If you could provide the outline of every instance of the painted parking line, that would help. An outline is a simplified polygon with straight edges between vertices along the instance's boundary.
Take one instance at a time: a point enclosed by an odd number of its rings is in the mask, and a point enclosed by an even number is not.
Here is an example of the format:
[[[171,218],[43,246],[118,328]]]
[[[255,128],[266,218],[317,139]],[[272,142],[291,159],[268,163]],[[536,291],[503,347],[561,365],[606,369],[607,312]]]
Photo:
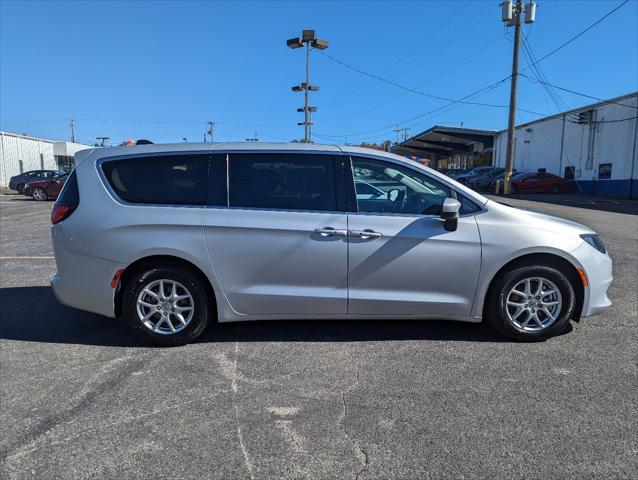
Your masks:
[[[52,256],[0,256],[0,260],[9,260],[28,259],[53,259],[56,257]]]

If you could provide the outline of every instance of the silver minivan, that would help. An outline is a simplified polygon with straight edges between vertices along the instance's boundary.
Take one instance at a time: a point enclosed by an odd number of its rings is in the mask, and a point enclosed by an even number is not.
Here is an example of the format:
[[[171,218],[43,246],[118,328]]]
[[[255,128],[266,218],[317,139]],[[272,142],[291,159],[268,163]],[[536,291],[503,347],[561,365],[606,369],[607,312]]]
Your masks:
[[[606,292],[612,280],[612,262],[602,241],[591,229],[575,223],[511,207],[488,199],[443,175],[402,157],[374,150],[311,144],[161,144],[95,149],[77,153],[76,166],[52,210],[52,238],[58,273],[50,280],[58,300],[67,305],[110,317],[122,317],[148,343],[177,346],[196,339],[212,320],[227,322],[278,319],[451,319],[474,323],[485,319],[501,334],[517,340],[540,341],[563,331],[570,320],[599,313],[610,305]]]

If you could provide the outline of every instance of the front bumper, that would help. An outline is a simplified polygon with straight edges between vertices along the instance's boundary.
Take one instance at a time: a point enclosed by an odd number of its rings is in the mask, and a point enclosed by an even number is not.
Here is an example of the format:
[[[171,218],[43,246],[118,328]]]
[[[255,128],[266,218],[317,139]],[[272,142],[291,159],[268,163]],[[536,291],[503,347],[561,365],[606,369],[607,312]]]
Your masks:
[[[612,261],[608,254],[602,254],[586,243],[584,241],[572,254],[583,266],[588,282],[588,286],[584,288],[584,299],[581,317],[587,317],[599,314],[608,308],[612,303],[607,294],[608,289],[613,280],[612,265]]]

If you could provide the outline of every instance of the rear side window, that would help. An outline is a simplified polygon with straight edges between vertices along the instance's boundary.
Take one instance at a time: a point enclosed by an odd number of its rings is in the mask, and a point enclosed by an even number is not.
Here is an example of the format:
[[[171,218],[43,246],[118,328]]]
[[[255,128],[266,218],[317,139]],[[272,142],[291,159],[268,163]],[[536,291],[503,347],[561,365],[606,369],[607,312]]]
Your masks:
[[[104,162],[102,166],[106,178],[113,190],[122,200],[132,203],[186,205],[203,205],[206,201],[208,182],[209,155],[204,153],[199,155],[169,155],[141,157]]]
[[[77,179],[75,170],[73,170],[64,184],[57,198],[56,203],[67,205],[72,205],[77,206],[79,203],[79,195]]]
[[[329,155],[303,154],[285,154],[231,154],[229,164],[229,204],[233,207],[268,208],[273,209],[324,211],[337,211],[335,180],[335,166],[334,157]]]

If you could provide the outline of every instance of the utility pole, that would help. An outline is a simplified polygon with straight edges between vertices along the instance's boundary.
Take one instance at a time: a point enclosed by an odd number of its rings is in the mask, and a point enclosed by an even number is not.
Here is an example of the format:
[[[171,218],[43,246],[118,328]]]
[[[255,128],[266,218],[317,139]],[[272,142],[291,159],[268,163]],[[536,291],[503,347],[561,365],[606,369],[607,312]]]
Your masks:
[[[406,127],[400,128],[399,124],[397,124],[395,129],[392,131],[396,132],[397,137],[396,144],[399,144],[401,140],[402,137],[404,141],[408,139],[408,134],[407,132],[411,129],[410,127]]]
[[[409,136],[407,132],[412,128],[406,127],[405,127],[401,129],[402,131],[403,140],[405,141],[407,140]]]
[[[75,127],[75,120],[73,119],[70,120],[71,134],[71,142],[74,143],[76,142]]]
[[[505,169],[503,191],[504,194],[510,194],[511,190],[511,180],[514,160],[515,140],[515,119],[518,82],[518,70],[521,29],[521,16],[525,13],[525,23],[533,23],[535,20],[536,5],[532,0],[523,7],[523,0],[516,0],[516,5],[510,0],[502,2],[502,21],[509,27],[514,26],[514,43],[512,65],[511,84],[509,110]]]
[[[309,144],[312,140],[311,127],[311,113],[317,111],[317,107],[309,107],[309,91],[318,91],[320,87],[310,85],[309,80],[309,71],[310,47],[321,50],[328,48],[328,41],[317,39],[314,30],[303,30],[301,37],[294,38],[287,40],[287,46],[292,49],[300,48],[305,46],[306,50],[305,82],[300,85],[296,85],[292,87],[292,91],[297,92],[304,90],[304,107],[296,110],[299,112],[303,111],[304,115],[304,121],[297,124],[304,126],[304,142]]]
[[[217,122],[211,121],[208,122],[208,128],[209,126],[207,133],[210,137],[211,141],[211,143],[214,143],[214,129]]]

